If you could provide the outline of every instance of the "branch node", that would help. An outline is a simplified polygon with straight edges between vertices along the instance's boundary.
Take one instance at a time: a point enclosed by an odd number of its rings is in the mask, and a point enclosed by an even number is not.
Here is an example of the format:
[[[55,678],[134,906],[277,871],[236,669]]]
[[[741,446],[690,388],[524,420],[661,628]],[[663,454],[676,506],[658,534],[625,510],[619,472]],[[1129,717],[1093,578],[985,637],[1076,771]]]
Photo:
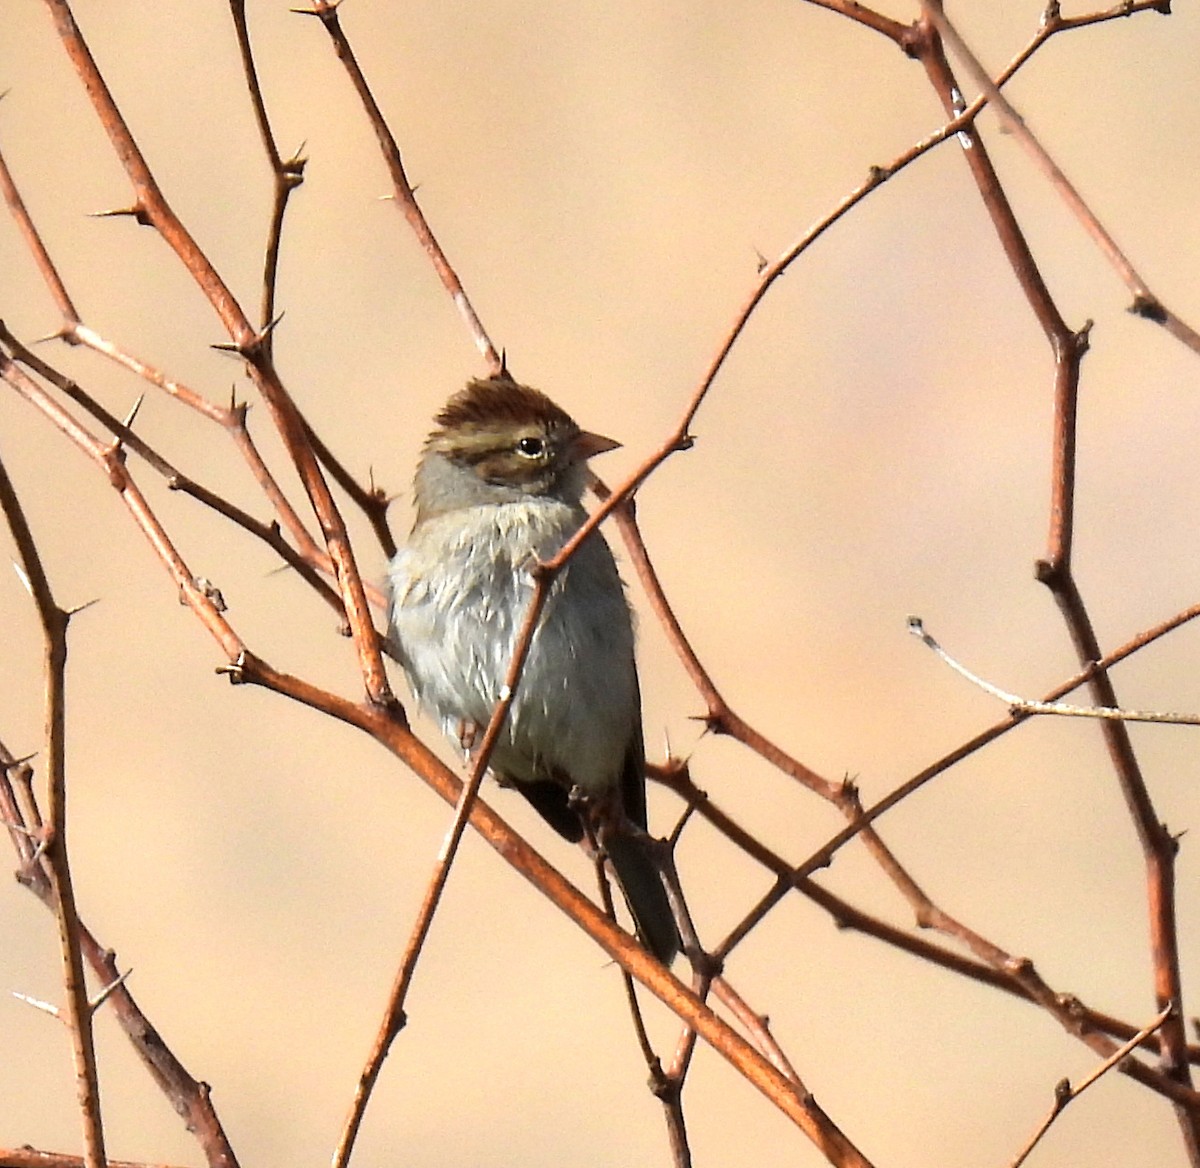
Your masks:
[[[1157,297],[1147,293],[1139,293],[1134,299],[1127,311],[1161,325],[1167,321],[1167,312]]]
[[[661,1060],[656,1057],[649,1068],[649,1074],[647,1085],[651,1093],[661,1102],[674,1104],[678,1099],[680,1094],[681,1086],[679,1079],[668,1075],[662,1069]]]
[[[1004,963],[1005,971],[1015,978],[1020,979],[1026,977],[1032,973],[1034,969],[1032,961],[1028,957],[1018,956],[1011,956]]]
[[[244,651],[238,655],[235,661],[219,666],[214,671],[219,675],[224,675],[228,676],[231,684],[236,685],[250,683],[247,674],[247,655]]]
[[[227,605],[219,588],[208,579],[202,576],[192,577],[192,585],[210,602],[217,612],[227,612]],[[186,606],[188,601],[181,584],[179,594],[179,603]]]
[[[304,173],[308,159],[303,153],[305,143],[302,142],[297,151],[289,158],[280,163],[280,173],[284,186],[290,190],[300,186],[304,180]]]
[[[1034,577],[1040,583],[1053,590],[1057,588],[1061,580],[1062,574],[1061,566],[1047,559],[1041,558],[1034,562]]]
[[[1067,993],[1060,993],[1055,996],[1056,1003],[1065,1013],[1075,1026],[1079,1034],[1090,1032],[1093,1028],[1089,1020],[1087,1011],[1083,1004],[1075,995]],[[1030,963],[1028,968],[1032,971],[1032,964]]]

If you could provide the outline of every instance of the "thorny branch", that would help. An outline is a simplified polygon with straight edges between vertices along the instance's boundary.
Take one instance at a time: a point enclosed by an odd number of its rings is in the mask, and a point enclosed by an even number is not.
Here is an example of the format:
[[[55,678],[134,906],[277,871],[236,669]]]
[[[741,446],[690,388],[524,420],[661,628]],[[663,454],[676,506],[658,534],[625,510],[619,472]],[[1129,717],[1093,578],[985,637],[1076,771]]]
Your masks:
[[[1038,579],[1051,590],[1082,665],[1100,660],[1103,654],[1072,567],[1072,550],[1077,462],[1077,421],[1081,363],[1087,348],[1088,329],[1073,334],[1066,326],[1045,283],[980,138],[972,133],[962,150],[1017,279],[1047,336],[1055,362],[1054,429],[1049,548],[1037,567]],[[1162,1068],[1168,1076],[1190,1090],[1192,1086],[1182,1019],[1182,986],[1175,902],[1174,863],[1176,843],[1156,812],[1125,722],[1104,719],[1099,725],[1145,858],[1155,997],[1160,1010],[1174,1002],[1176,1010],[1162,1025]],[[942,10],[941,0],[923,0],[921,61],[947,109],[952,110],[959,90],[942,47],[942,38],[948,39],[979,79],[987,82],[986,76]],[[1175,1110],[1192,1162],[1200,1165],[1200,1108],[1179,1105]],[[1107,671],[1099,671],[1088,681],[1096,705],[1115,709],[1121,705]],[[1110,260],[1120,256],[1093,214],[1083,220]],[[1014,113],[1006,121],[1028,147],[1034,140]],[[1056,165],[1047,172],[1058,190],[1075,195]],[[1078,215],[1082,200],[1070,201]],[[1050,159],[1039,145],[1036,157]],[[1142,283],[1137,279],[1136,296],[1142,296]],[[1136,277],[1129,267],[1126,280]],[[995,92],[994,100],[1008,104]]]
[[[0,460],[0,506],[20,556],[23,577],[35,605],[43,631],[44,659],[46,754],[48,793],[46,819],[37,825],[38,848],[45,862],[50,900],[58,925],[64,991],[66,995],[65,1016],[71,1036],[77,1095],[81,1113],[85,1168],[104,1168],[106,1155],[93,1027],[93,1010],[88,998],[80,941],[80,929],[68,851],[66,760],[66,687],[67,631],[71,613],[58,605],[37,549],[36,540],[4,464]],[[0,352],[0,374],[7,372],[7,358]]]
[[[302,179],[302,159],[280,159],[254,66],[242,0],[229,0],[255,113],[277,186],[267,245],[259,326],[255,330],[158,190],[63,0],[47,0],[62,40],[135,187],[137,220],[151,224],[175,251],[217,311],[275,419],[318,517],[327,552],[317,548],[263,465],[258,479],[299,550],[174,468],[80,390],[57,378],[6,332],[3,378],[104,470],[189,604],[226,652],[232,680],[265,686],[369,732],[460,808],[382,1030],[379,1063],[402,1021],[404,993],[458,838],[468,817],[492,845],[586,929],[621,965],[671,1007],[687,1024],[665,1082],[678,1098],[697,1032],[711,1042],[807,1133],[833,1163],[867,1163],[813,1102],[765,1023],[727,982],[700,972],[691,993],[663,971],[482,804],[471,804],[487,762],[482,752],[465,788],[415,741],[391,700],[365,598],[344,527],[317,464],[323,463],[370,517],[383,548],[391,552],[381,492],[359,492],[300,415],[275,374],[272,358],[275,282],[286,198]],[[652,603],[704,701],[709,729],[734,737],[798,782],[843,809],[849,826],[798,866],[772,855],[693,786],[682,769],[669,767],[659,776],[703,816],[776,875],[776,883],[713,954],[725,957],[793,887],[825,905],[836,919],[936,963],[1035,1001],[1129,1073],[1175,1099],[1195,1156],[1197,1110],[1178,1013],[1163,1026],[1161,1075],[1126,1055],[1137,1045],[1151,1047],[1150,1030],[1130,1035],[1128,1051],[1091,1032],[1094,1025],[1114,1035],[1129,1025],[1084,1010],[1045,986],[1028,961],[1007,954],[935,906],[875,833],[873,820],[931,779],[1018,724],[1028,711],[1019,711],[940,760],[865,812],[851,786],[824,778],[789,756],[731,711],[670,610],[633,522],[631,501],[638,488],[670,456],[691,446],[690,426],[745,326],[773,285],[813,243],[880,184],[939,144],[958,136],[1013,269],[1054,351],[1057,409],[1050,550],[1040,576],[1054,591],[1077,644],[1085,671],[1060,692],[1087,682],[1101,696],[1112,691],[1105,671],[1120,655],[1102,658],[1071,572],[1075,410],[1087,331],[1072,333],[1060,316],[988,160],[973,120],[992,103],[1034,152],[1046,157],[999,91],[1004,82],[1054,33],[1148,10],[1167,11],[1165,3],[1131,3],[1088,16],[1064,18],[1052,3],[1032,40],[995,82],[978,70],[982,94],[969,105],[962,99],[934,29],[973,61],[936,3],[926,3],[924,20],[905,27],[853,2],[809,0],[884,34],[922,63],[950,118],[942,128],[869,177],[762,271],[672,433],[600,506],[586,526],[545,569],[555,572],[596,525],[612,514],[622,529]],[[332,568],[358,649],[370,702],[357,705],[275,670],[251,653],[186,566],[124,467],[127,446],[172,482],[269,543],[317,589],[325,586],[311,567]],[[391,171],[397,201],[460,312],[486,364],[497,370],[501,361],[417,203],[395,142],[337,19],[337,4],[315,0],[308,13],[320,18],[362,101]],[[810,879],[846,842],[859,836],[913,908],[919,924],[936,926],[975,952],[977,962],[913,938],[832,897]],[[1113,730],[1109,745],[1147,855],[1159,1002],[1178,1002],[1179,977],[1169,837],[1156,819],[1128,741]],[[252,468],[256,457],[245,431],[244,407],[221,410],[124,353],[83,325],[0,160],[0,185],[64,319],[61,338],[102,352],[226,426],[239,440]],[[1161,306],[1103,234],[1093,233],[1135,293],[1135,308],[1185,339],[1195,335]],[[11,358],[48,380],[118,436],[106,447],[41,389]],[[713,985],[767,1058],[708,1011],[705,999]],[[511,670],[510,699],[535,622],[542,582]],[[52,798],[47,839],[61,844]],[[502,702],[487,731],[493,740],[506,713]],[[1074,196],[1058,169],[1045,168],[1056,186]],[[677,1163],[689,1155],[680,1122]],[[1075,195],[1082,221],[1096,222]]]

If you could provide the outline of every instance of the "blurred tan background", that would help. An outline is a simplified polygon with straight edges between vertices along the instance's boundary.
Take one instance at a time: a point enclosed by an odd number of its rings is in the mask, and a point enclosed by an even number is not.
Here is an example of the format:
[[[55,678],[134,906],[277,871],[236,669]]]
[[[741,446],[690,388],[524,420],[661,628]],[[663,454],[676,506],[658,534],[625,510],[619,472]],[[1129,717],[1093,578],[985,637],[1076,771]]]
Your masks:
[[[952,143],[881,188],[798,263],[763,304],[697,420],[695,449],[670,461],[639,495],[642,526],[680,619],[736,710],[827,777],[856,776],[869,803],[1005,712],[944,669],[905,632],[909,612],[995,683],[1034,697],[1076,669],[1060,620],[1031,570],[1047,534],[1052,362]],[[872,32],[804,3],[693,0],[372,4],[354,0],[342,19],[400,142],[427,214],[513,371],[625,446],[597,468],[614,482],[667,435],[754,279],[757,253],[773,258],[858,182],[943,122],[920,68]],[[243,1165],[327,1163],[450,812],[372,742],[279,698],[214,676],[221,659],[95,470],[10,393],[0,397],[0,450],[31,514],[60,603],[100,602],[73,621],[69,680],[71,835],[80,911],[132,972],[131,989],[189,1070],[207,1082]],[[359,1165],[667,1165],[665,1133],[633,1040],[615,968],[476,839],[467,840],[354,1161]],[[406,532],[410,469],[433,412],[481,363],[393,205],[373,139],[318,22],[251,0],[252,33],[281,150],[311,158],[289,214],[280,283],[277,364],[311,422],[354,471],[395,491],[394,531]],[[772,1024],[818,1101],[876,1164],[1006,1165],[1049,1105],[1056,1080],[1085,1075],[1095,1058],[1037,1011],[849,933],[793,897],[737,953],[728,972]],[[1153,1015],[1141,855],[1094,725],[1027,724],[888,815],[881,830],[935,900],[1090,1004],[1140,1023]],[[987,138],[1059,305],[1072,326],[1095,320],[1081,403],[1077,574],[1108,648],[1198,599],[1200,365],[1158,329],[1125,313],[1128,295],[990,116]],[[216,399],[249,392],[209,309],[160,240],[131,221],[86,218],[131,196],[39,3],[6,0],[0,51],[0,144],[88,325]],[[1012,83],[1010,95],[1160,296],[1197,325],[1200,17],[1184,4],[1055,38]],[[168,197],[249,310],[255,306],[270,190],[223,3],[77,3],[77,18]],[[61,1000],[54,922],[15,882],[0,897],[0,1144],[76,1151],[79,1139],[66,1034],[7,991]],[[327,610],[260,547],[138,470],[193,570],[218,584],[248,645],[277,666],[356,696],[355,662]],[[649,753],[690,752],[696,781],[797,861],[839,827],[837,817],[730,743],[700,738],[697,701],[652,619],[640,640]],[[1030,1163],[1182,1166],[1186,1161],[1168,1106],[1115,1074],[1071,1107]],[[712,1053],[701,1049],[684,1100],[697,1165],[817,1165],[819,1154]],[[101,1079],[112,1156],[198,1165],[196,1146],[102,1016]],[[20,755],[41,746],[40,636],[20,582],[0,571],[0,737]],[[185,471],[266,514],[224,436],[172,402],[149,395],[137,428]],[[704,938],[716,941],[767,886],[764,876],[695,824],[679,859]],[[1200,711],[1199,631],[1187,628],[1118,670],[1127,705]],[[1195,729],[1134,729],[1158,812],[1178,832],[1200,824]],[[30,340],[59,323],[10,222],[0,223],[0,313]],[[1040,5],[962,0],[950,14],[993,70],[1034,34]],[[821,881],[906,927],[906,908],[853,847]],[[122,414],[144,388],[92,355],[46,345],[45,354]],[[1200,992],[1196,842],[1185,834],[1177,872],[1188,1007]],[[494,787],[486,797],[587,888],[587,863]],[[381,578],[384,560],[356,519],[363,571]],[[676,806],[656,791],[651,816],[667,831]],[[672,1020],[652,1015],[655,1037],[672,1046]],[[273,457],[266,411],[251,420]]]

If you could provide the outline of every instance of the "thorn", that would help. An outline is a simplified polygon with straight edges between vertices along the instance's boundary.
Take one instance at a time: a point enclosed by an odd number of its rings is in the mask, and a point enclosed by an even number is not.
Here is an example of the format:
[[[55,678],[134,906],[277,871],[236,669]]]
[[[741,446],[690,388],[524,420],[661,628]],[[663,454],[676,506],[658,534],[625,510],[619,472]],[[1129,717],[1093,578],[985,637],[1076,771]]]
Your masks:
[[[506,349],[502,349],[501,354],[500,377],[508,377],[510,376],[507,365],[507,356]]]
[[[15,573],[27,592],[32,596],[33,592],[31,582],[23,567],[15,561],[11,561]]]
[[[290,158],[281,161],[281,169],[285,179],[289,180],[288,186],[293,188],[300,185],[303,181],[305,168],[308,160],[303,153],[306,142],[302,142],[300,146]]]
[[[89,1007],[93,1013],[98,1010],[112,993],[123,985],[132,972],[132,966],[101,989],[93,998],[89,999]]]
[[[236,387],[232,384],[229,401],[229,413],[235,416],[239,425],[244,428],[247,415],[251,407],[251,403],[244,401],[239,402],[236,396]]]
[[[127,208],[118,208],[88,213],[89,217],[101,218],[106,217],[132,217],[142,226],[151,226],[151,220],[144,207],[139,202]]]
[[[68,618],[69,618],[99,603],[101,598],[97,597],[86,601],[65,611]]]
[[[707,734],[721,735],[725,733],[719,715],[711,713],[697,715],[690,715],[688,720],[703,723],[703,728],[702,735]]]
[[[769,266],[769,262],[765,255],[755,247],[756,265],[756,273],[760,274]]]
[[[282,312],[268,323],[246,343],[232,342],[222,342],[212,343],[209,347],[217,351],[233,353],[247,360],[263,347],[264,343],[283,318],[284,313]]]
[[[145,393],[138,396],[123,422],[124,427],[128,429],[132,428],[135,419],[145,399]]]
[[[49,1014],[53,1017],[61,1020],[61,1014],[59,1008],[49,1003],[22,993],[18,991],[10,991],[12,996],[34,1008]]]
[[[315,16],[321,18],[334,15],[342,0],[313,0],[313,6],[309,9],[290,9],[294,14]]]

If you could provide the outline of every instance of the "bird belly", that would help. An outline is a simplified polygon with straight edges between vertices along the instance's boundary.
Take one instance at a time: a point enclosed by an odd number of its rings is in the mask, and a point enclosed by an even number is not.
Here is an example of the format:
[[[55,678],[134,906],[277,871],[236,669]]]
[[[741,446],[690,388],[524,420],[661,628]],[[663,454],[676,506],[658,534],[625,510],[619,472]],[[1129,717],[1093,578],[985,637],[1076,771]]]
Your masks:
[[[436,717],[451,740],[458,740],[464,723],[482,732],[499,700],[534,589],[529,567],[534,557],[550,557],[578,525],[579,513],[564,506],[549,514],[526,505],[496,508],[478,523],[464,523],[462,511],[444,518],[454,523],[455,537],[430,532],[442,552],[435,561],[424,554],[420,541],[401,550],[392,564],[392,627],[415,698]],[[516,780],[552,779],[597,794],[619,782],[632,734],[640,733],[640,711],[634,662],[631,618],[611,553],[599,534],[590,537],[554,581],[520,678],[507,723],[491,759],[493,771]]]

